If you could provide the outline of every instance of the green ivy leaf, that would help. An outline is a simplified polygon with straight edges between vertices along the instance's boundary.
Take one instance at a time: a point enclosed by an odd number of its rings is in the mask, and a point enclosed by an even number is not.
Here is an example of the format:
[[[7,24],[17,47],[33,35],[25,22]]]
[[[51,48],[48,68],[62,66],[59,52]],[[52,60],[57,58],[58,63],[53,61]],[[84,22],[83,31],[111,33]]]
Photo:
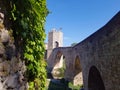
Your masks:
[[[34,85],[37,85],[38,82],[38,90],[44,90],[46,78],[46,62],[42,59],[44,59],[45,48],[44,41],[46,37],[45,32],[44,26],[45,26],[46,17],[48,13],[48,11],[46,7],[46,0],[4,0],[9,3],[11,8],[8,10],[11,10],[10,13],[9,17],[12,23],[13,23],[12,28],[13,29],[16,36],[15,38],[17,43],[19,47],[23,48],[22,52],[23,54],[23,58],[25,59],[27,70],[26,72],[28,80],[30,83],[30,90],[36,90],[33,88],[37,87]]]

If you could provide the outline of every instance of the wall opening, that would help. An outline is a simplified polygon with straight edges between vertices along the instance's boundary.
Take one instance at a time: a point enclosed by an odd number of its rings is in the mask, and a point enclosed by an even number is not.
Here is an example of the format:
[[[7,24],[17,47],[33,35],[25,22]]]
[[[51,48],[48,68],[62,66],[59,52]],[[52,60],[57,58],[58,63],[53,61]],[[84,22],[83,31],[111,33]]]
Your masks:
[[[88,90],[105,90],[105,87],[102,79],[100,73],[96,67],[94,66],[93,65],[90,69],[89,73],[88,82]]]
[[[83,78],[81,65],[79,56],[76,56],[74,64],[74,77],[73,84],[76,85],[83,85]]]
[[[82,69],[81,70],[80,60],[78,56],[77,56],[75,60],[75,66],[74,64],[76,73],[78,72],[79,73]]]
[[[55,48],[59,47],[59,42],[55,41]]]
[[[55,64],[52,71],[53,77],[57,78],[61,79],[59,78],[64,78],[66,67],[65,61],[65,57],[62,53],[61,51],[58,51],[56,55],[55,62]]]

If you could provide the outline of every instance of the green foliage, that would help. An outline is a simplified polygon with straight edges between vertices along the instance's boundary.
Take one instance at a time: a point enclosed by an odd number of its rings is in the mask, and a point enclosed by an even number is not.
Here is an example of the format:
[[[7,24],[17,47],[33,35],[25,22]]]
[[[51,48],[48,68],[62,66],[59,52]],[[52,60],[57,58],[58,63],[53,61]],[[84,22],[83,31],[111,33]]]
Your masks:
[[[78,44],[79,43],[72,43],[71,46],[74,46]]]
[[[83,85],[80,85],[74,86],[72,82],[69,82],[68,87],[69,85],[69,89],[70,88],[73,90],[80,90],[81,89]]]
[[[64,81],[64,79],[62,79],[60,80],[60,83],[52,82],[52,81],[47,81],[46,89],[45,90],[80,90],[81,88],[83,88],[83,85],[77,85],[77,86],[74,86],[72,82]],[[63,80],[63,81],[62,80]],[[62,82],[61,81],[62,81]]]
[[[56,71],[60,73],[55,74],[57,73],[54,74],[55,77],[63,78],[64,76],[64,71],[65,71],[63,67],[61,68],[57,68]]]
[[[48,85],[47,84],[45,90],[69,90],[68,86],[64,83],[58,83],[50,81],[47,81]]]
[[[44,44],[45,36],[45,29],[44,31],[45,20],[48,13],[48,11],[46,7],[46,0],[5,0],[9,5],[10,10],[9,13],[9,18],[12,23],[12,27],[14,35],[14,37],[16,40],[16,45],[18,45],[18,47],[22,47],[20,48],[24,50],[19,50],[20,53],[23,53],[23,56],[22,56],[25,61],[27,68],[26,75],[30,84],[30,90],[34,90],[36,85],[39,89],[36,90],[44,90],[46,78],[46,64],[43,59],[44,57],[45,48]],[[39,84],[39,85],[36,84],[40,83]]]
[[[63,78],[64,78],[66,68],[65,61],[64,59],[63,61],[63,66],[60,68],[55,69],[55,71],[60,72],[56,74],[56,73],[52,76]]]

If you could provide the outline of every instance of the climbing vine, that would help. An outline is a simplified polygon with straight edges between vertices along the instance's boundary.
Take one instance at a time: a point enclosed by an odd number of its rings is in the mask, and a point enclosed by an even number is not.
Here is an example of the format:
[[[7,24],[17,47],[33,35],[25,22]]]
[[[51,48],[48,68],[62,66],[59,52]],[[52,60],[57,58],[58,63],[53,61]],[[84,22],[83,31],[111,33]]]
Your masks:
[[[17,50],[21,53],[23,53],[23,55],[21,56],[25,61],[25,63],[27,67],[26,75],[29,83],[30,85],[30,90],[44,90],[46,77],[46,71],[45,66],[46,68],[46,64],[44,61],[44,56],[45,46],[44,48],[45,33],[44,26],[47,14],[48,14],[48,11],[46,7],[46,0],[4,0],[10,5],[9,18],[12,23],[11,28],[12,28],[14,33],[13,33],[17,43],[16,44],[23,50]]]

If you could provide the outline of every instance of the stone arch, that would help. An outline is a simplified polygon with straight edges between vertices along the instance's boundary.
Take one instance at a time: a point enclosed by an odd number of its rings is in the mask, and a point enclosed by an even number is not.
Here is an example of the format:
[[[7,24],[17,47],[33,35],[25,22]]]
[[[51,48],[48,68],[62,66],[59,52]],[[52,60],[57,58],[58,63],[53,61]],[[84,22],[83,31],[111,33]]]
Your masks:
[[[83,80],[82,69],[79,56],[77,56],[75,57],[74,66],[74,77],[73,84],[76,85],[82,85],[83,84]]]
[[[59,47],[59,42],[57,41],[55,41],[55,48]]]
[[[76,74],[82,71],[81,64],[80,65],[80,60],[79,56],[76,56],[74,64],[74,66],[76,73],[75,71]]]
[[[61,65],[63,61],[63,53],[60,51],[58,51],[55,58],[55,64],[54,68],[58,67],[56,68],[60,67],[59,68],[63,65]]]
[[[89,71],[88,82],[88,90],[105,90],[105,88],[102,78],[98,69],[94,66],[92,66]]]
[[[65,61],[65,57],[61,51],[58,51],[55,58],[55,64],[53,68],[52,73],[54,78],[59,78],[59,75],[61,78],[61,75],[63,79],[66,67]]]

